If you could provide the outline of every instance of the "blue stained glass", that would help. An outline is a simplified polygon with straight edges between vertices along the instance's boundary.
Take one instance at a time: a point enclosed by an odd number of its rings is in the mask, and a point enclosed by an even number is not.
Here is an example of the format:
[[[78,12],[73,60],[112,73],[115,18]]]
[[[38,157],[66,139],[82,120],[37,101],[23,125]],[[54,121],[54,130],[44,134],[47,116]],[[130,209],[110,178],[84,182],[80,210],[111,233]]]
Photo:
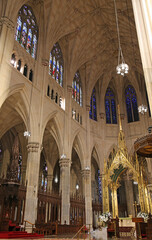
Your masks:
[[[81,84],[81,80],[80,75],[78,70],[75,74],[72,85],[72,96],[77,103],[81,106],[82,106],[82,91]]]
[[[33,37],[33,42],[32,53],[32,57],[35,58],[36,56],[37,42],[37,38],[35,34]]]
[[[116,108],[115,99],[114,93],[113,93],[112,89],[108,87],[105,95],[105,103],[106,119],[106,123],[113,124],[117,124]]]
[[[80,106],[82,106],[82,90],[80,86]]]
[[[51,51],[50,56],[51,56],[50,61],[51,59],[50,66],[50,75],[55,79],[58,84],[60,84],[60,86],[63,86],[63,62],[62,53],[60,47],[58,43],[55,43]],[[53,66],[52,63],[52,58],[53,60]]]
[[[91,120],[92,118],[92,95],[91,98],[90,103],[90,107],[89,116]]]
[[[112,117],[112,122],[113,124],[117,124],[116,110],[115,100],[113,99],[111,99],[111,103]]]
[[[15,39],[17,41],[21,44],[21,46],[25,48],[28,53],[34,58],[36,57],[37,43],[38,32],[38,28],[36,23],[36,19],[33,13],[31,8],[25,5],[24,4],[20,10],[19,10],[18,14],[16,30]],[[24,23],[23,21],[24,18]]]
[[[96,96],[95,87],[92,92],[91,98],[90,101],[90,108],[89,115],[90,119],[97,120],[97,116],[96,103]]]
[[[32,33],[31,29],[29,29],[28,34],[27,44],[26,48],[27,52],[29,52],[30,54],[31,50],[31,45],[32,37]]]
[[[21,31],[22,23],[20,15],[17,20],[16,34],[15,39],[16,41],[20,42],[21,35]]]
[[[56,66],[56,60],[54,55],[53,60],[53,65],[52,76],[55,80],[55,76]]]
[[[52,54],[50,52],[50,56],[49,67],[49,73],[51,76],[52,72]]]
[[[21,46],[25,48],[26,44],[27,32],[27,26],[25,22],[24,21],[22,32],[21,42]]]
[[[77,94],[77,103],[81,102],[80,101],[79,86],[78,82],[77,85],[77,90],[76,88]]]
[[[77,89],[76,86],[76,80],[74,83],[74,98],[76,102],[76,100]]]
[[[56,72],[56,81],[58,84],[59,80],[59,61],[57,61]]]
[[[63,86],[63,66],[61,64],[60,69],[60,86]]]
[[[110,102],[107,98],[105,101],[106,115],[106,123],[111,123],[111,119],[110,108]]]
[[[102,189],[100,175],[100,170],[98,170],[98,188],[99,194],[98,192],[99,196],[99,201],[101,204],[102,200]]]
[[[136,93],[134,89],[131,85],[127,85],[129,86],[127,87],[125,92],[126,100],[127,115],[128,119],[128,123],[135,121],[138,121],[139,120],[138,107],[136,95]]]

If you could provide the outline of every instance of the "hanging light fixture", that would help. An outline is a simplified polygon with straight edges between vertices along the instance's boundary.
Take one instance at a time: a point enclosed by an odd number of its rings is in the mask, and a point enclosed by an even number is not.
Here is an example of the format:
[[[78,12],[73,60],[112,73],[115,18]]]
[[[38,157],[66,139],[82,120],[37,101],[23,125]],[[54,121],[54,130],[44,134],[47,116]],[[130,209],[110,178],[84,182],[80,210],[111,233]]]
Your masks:
[[[147,106],[146,106],[142,104],[142,106],[141,104],[138,108],[138,112],[142,114],[143,116],[147,111],[148,110]]]
[[[116,19],[117,32],[118,36],[118,43],[119,47],[118,54],[118,64],[116,68],[117,75],[118,74],[119,74],[123,76],[126,74],[128,74],[129,68],[129,67],[125,62],[122,51],[120,40],[120,35],[119,31],[118,18],[117,14],[116,1],[114,0],[115,13]]]

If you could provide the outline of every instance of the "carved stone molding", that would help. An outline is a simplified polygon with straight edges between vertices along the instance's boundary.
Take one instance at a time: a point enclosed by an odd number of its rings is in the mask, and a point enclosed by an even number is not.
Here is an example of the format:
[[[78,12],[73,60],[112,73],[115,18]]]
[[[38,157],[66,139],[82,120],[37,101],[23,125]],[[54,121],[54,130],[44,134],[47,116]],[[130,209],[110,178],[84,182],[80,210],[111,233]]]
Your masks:
[[[72,91],[72,86],[68,85],[67,88],[68,92],[71,93]]]
[[[125,114],[120,114],[121,121],[122,120],[126,119],[125,118]]]
[[[86,105],[86,111],[90,111],[90,105]]]
[[[42,65],[45,66],[49,66],[49,61],[46,59],[42,59]]]
[[[27,151],[30,152],[38,152],[39,147],[39,143],[37,142],[30,142],[27,146]]]
[[[99,113],[100,118],[103,119],[104,119],[105,115],[105,113]]]
[[[53,175],[51,174],[49,175],[47,175],[47,180],[51,182],[52,180],[53,182]]]
[[[4,24],[11,30],[13,31],[14,29],[14,25],[13,21],[8,18],[9,17],[3,16],[0,20],[0,26],[2,26]]]
[[[81,172],[82,176],[84,179],[88,179],[90,177],[91,173],[90,169],[83,169]]]
[[[71,166],[71,162],[70,159],[66,158],[62,159],[60,159],[59,164],[60,167],[62,168],[66,168]]]

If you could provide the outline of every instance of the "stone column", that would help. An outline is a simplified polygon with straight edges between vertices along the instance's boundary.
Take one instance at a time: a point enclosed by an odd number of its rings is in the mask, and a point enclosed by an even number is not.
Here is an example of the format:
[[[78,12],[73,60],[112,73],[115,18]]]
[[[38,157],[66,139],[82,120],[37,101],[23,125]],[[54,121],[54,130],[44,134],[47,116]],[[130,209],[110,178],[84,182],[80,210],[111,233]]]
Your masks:
[[[83,186],[83,190],[85,191],[83,191],[85,199],[85,208],[86,222],[86,226],[91,229],[92,227],[92,202],[91,185],[91,173],[89,168],[85,168],[87,169],[82,170]]]
[[[61,224],[64,224],[66,221],[66,224],[69,224],[70,214],[70,169],[71,163],[70,159],[64,158],[62,160],[61,158],[59,162],[60,168],[60,180],[61,187],[60,185],[61,193]]]
[[[29,142],[28,146],[27,144],[28,156],[27,163],[26,180],[27,184],[26,201],[25,208],[24,219],[34,224],[36,219],[37,219],[37,215],[38,191],[39,173],[40,157],[41,148],[40,150],[40,144],[37,142]],[[28,229],[27,229],[28,231],[30,230]]]
[[[140,49],[142,62],[145,79],[147,90],[148,95],[149,99],[149,103],[151,111],[152,113],[152,103],[151,99],[152,93],[152,17],[151,13],[152,5],[152,1],[150,0],[132,0],[133,9],[134,13],[135,20],[137,32],[139,45]]]
[[[133,206],[134,202],[133,188],[133,184],[131,178],[129,178],[128,174],[125,179],[124,178],[125,184],[126,200],[127,204],[127,208],[128,216],[131,215],[134,217],[135,217],[134,204]]]
[[[48,180],[47,185],[47,191],[51,192],[52,190],[52,189],[53,175],[49,174],[51,175],[47,175],[47,182]]]
[[[4,92],[5,94],[10,85],[11,74],[10,67],[11,56],[12,54],[14,42],[14,24],[7,16],[3,16],[0,20],[0,77],[1,75],[0,82],[0,97]],[[3,102],[7,97],[7,95],[4,96],[4,98],[0,98],[0,107],[3,103]],[[11,38],[11,42],[10,40]]]

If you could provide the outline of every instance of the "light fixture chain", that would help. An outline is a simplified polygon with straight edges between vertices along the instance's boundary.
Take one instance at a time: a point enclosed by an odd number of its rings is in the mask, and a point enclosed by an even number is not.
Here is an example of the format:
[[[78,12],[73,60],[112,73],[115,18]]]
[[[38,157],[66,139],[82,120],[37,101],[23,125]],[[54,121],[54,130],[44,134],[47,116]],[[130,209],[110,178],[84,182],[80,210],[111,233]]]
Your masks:
[[[117,33],[118,37],[119,51],[123,52],[121,50],[120,36],[119,27],[118,20],[117,9],[116,5],[116,1],[114,0],[115,13],[116,19]]]

